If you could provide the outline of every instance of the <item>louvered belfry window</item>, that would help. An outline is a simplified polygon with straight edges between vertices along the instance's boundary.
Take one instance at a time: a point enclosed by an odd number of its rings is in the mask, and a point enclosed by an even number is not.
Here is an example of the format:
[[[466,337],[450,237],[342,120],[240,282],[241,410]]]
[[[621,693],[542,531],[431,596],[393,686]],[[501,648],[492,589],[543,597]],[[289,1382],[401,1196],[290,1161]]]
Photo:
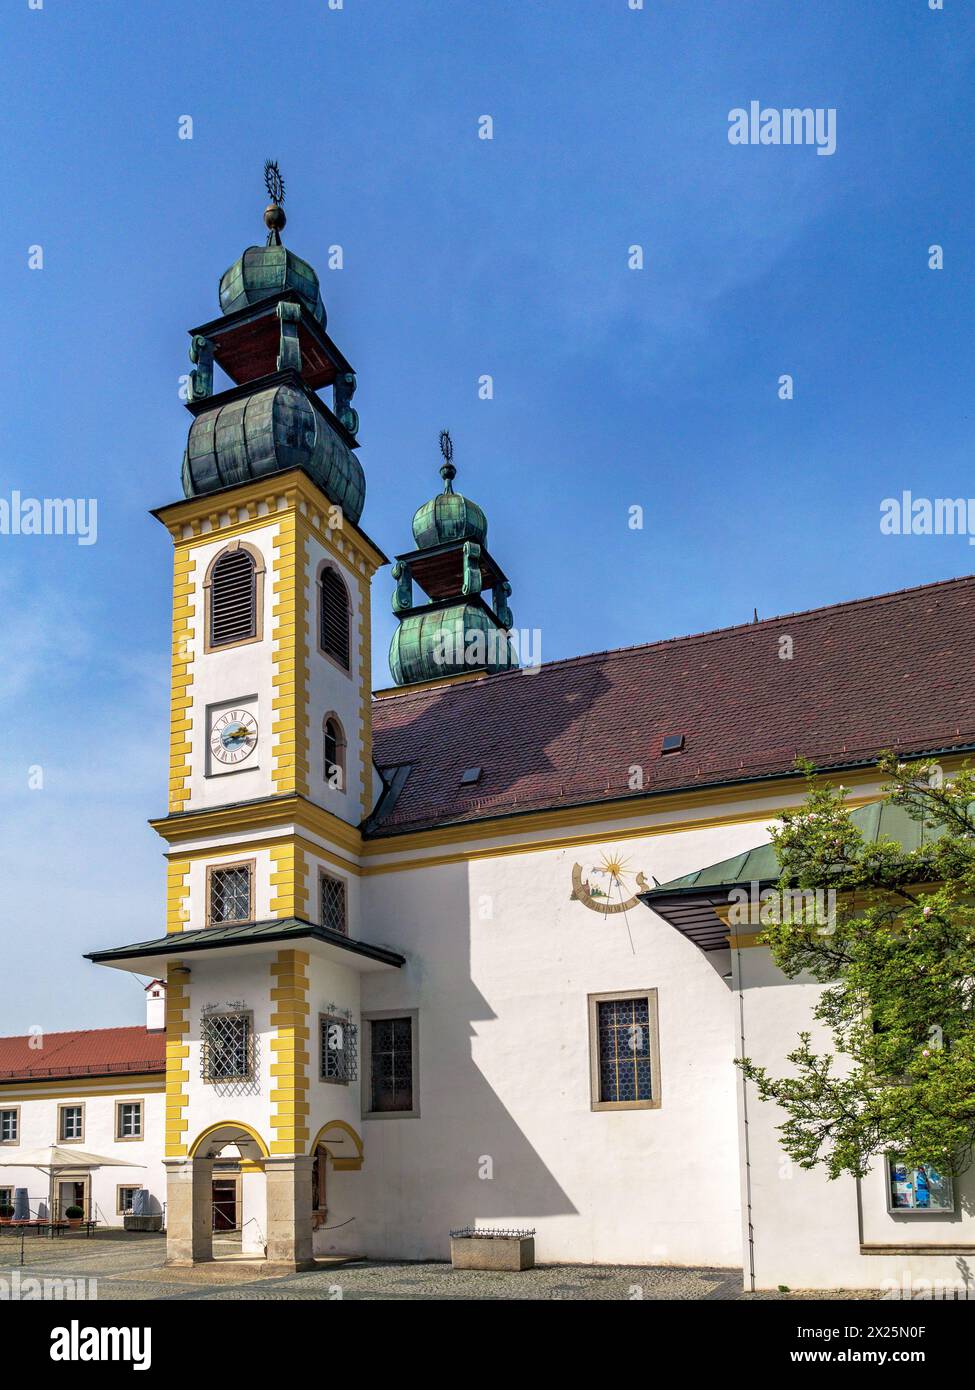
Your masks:
[[[212,572],[210,602],[210,646],[230,645],[256,636],[256,580],[254,559],[248,551],[240,548],[223,553],[218,559]]]
[[[334,659],[346,670],[350,670],[350,618],[347,592],[343,581],[334,569],[326,567],[321,574],[320,587],[320,642],[322,650]]]

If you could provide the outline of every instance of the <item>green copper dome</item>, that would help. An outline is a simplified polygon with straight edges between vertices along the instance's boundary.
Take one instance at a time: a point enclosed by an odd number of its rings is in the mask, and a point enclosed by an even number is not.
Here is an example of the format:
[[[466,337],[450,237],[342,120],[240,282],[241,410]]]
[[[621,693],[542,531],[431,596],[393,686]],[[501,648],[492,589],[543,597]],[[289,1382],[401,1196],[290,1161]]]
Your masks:
[[[275,244],[249,247],[221,278],[219,292],[221,309],[224,314],[229,314],[284,290],[293,290],[314,317],[325,327],[326,315],[317,274],[310,265],[279,242]]]
[[[516,663],[509,647],[506,633],[480,604],[459,603],[443,608],[414,613],[402,618],[392,637],[389,655],[390,668],[394,683],[404,685],[446,677],[472,670],[486,670],[492,673],[514,667]]]
[[[365,494],[364,473],[359,461],[302,391],[289,384],[279,384],[201,412],[192,423],[183,464],[183,485],[186,496],[200,495],[287,468],[301,467],[355,525],[363,510]]]
[[[449,461],[439,470],[446,486],[444,492],[420,507],[414,516],[412,526],[417,549],[428,549],[445,543],[469,540],[485,545],[488,527],[486,515],[476,503],[453,491],[452,481],[456,474],[454,466]]]

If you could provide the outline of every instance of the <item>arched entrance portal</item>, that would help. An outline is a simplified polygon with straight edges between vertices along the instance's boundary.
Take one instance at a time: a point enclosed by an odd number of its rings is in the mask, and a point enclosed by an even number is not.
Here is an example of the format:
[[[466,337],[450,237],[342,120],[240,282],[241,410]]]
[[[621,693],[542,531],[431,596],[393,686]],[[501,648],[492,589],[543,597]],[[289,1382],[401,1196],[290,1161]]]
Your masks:
[[[263,1160],[267,1157],[267,1148],[261,1136],[249,1126],[235,1122],[221,1122],[206,1129],[191,1146],[191,1156],[212,1161],[211,1194],[211,1212],[212,1252],[215,1259],[246,1255],[261,1259],[265,1256],[267,1243],[266,1228],[266,1183]]]
[[[231,1120],[210,1124],[190,1145],[186,1159],[165,1159],[167,1171],[167,1260],[173,1264],[192,1264],[223,1257],[247,1256],[264,1259],[267,1245],[267,1203],[265,1165],[269,1150],[261,1135],[247,1124]]]
[[[344,1120],[333,1120],[321,1128],[312,1143],[310,1151],[313,1160],[312,1175],[312,1213],[313,1245],[315,1254],[360,1253],[356,1218],[358,1207],[359,1187],[355,1180],[343,1176],[359,1172],[363,1164],[363,1142],[357,1131]]]

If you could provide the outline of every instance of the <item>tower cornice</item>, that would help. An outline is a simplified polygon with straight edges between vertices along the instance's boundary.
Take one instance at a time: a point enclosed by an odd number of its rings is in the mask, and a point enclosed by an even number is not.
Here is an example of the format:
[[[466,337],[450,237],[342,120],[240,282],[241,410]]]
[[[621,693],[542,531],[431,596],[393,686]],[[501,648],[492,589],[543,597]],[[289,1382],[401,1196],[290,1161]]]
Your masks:
[[[254,524],[291,512],[299,514],[323,543],[339,555],[348,555],[364,565],[370,579],[380,567],[388,563],[388,558],[360,527],[343,517],[341,527],[330,527],[328,521],[336,506],[302,469],[294,467],[206,494],[181,500],[151,510],[151,514],[167,528],[175,544],[194,545],[231,537],[252,528]]]

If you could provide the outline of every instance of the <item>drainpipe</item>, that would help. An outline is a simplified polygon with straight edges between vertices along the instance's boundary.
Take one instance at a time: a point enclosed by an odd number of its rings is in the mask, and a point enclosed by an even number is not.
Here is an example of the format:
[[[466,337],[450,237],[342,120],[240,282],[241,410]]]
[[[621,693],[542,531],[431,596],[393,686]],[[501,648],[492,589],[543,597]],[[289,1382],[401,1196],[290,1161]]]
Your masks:
[[[744,1268],[746,1291],[755,1292],[755,1261],[750,1168],[750,1138],[748,1108],[747,1083],[740,1070],[736,1068],[739,1099],[741,1178],[743,1212]],[[741,949],[736,943],[732,948],[732,984],[737,997],[738,1027],[738,1056],[746,1057],[744,995],[742,977]]]

